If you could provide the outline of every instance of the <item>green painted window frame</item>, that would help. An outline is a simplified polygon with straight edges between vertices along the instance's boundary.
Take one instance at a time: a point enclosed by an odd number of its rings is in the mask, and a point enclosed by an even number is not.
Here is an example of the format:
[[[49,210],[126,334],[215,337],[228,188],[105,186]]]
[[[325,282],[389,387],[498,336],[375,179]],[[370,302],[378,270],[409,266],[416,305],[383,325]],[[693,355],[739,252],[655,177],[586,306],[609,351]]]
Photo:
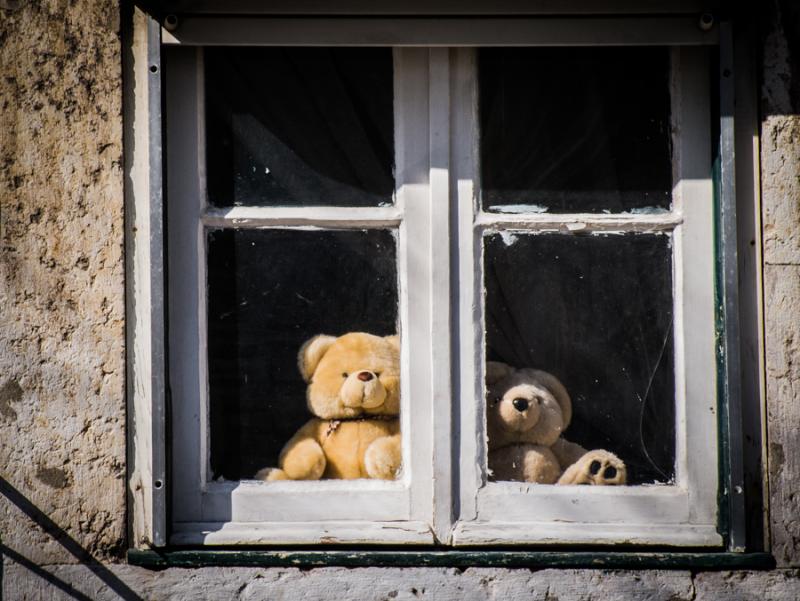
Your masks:
[[[323,550],[317,548],[272,550],[245,549],[155,550],[128,550],[127,563],[151,569],[217,567],[292,567],[307,568],[336,566],[347,567],[450,567],[457,568],[480,567],[544,569],[549,568],[632,569],[668,569],[681,570],[692,569],[715,570],[769,570],[775,567],[775,559],[768,553],[638,551],[551,551],[482,549],[466,551],[460,550],[391,550],[383,549]]]

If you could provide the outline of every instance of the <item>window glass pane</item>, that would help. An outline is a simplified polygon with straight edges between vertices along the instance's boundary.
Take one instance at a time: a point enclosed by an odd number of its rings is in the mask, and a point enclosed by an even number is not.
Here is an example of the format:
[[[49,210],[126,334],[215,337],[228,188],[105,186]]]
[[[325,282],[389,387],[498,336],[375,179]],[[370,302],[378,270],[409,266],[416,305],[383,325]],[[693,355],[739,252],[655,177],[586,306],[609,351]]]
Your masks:
[[[607,48],[492,48],[479,50],[479,112],[482,191],[481,199],[483,210],[514,213],[519,212],[658,212],[670,209],[672,182],[670,134],[669,59],[667,48]]]
[[[390,230],[328,231],[224,229],[208,231],[208,359],[210,398],[210,436],[212,476],[233,480],[252,477],[261,468],[278,466],[279,453],[286,442],[312,417],[306,403],[307,386],[298,368],[298,353],[303,343],[320,334],[336,336],[355,331],[387,336],[397,333],[397,286],[395,238]],[[374,373],[380,373],[378,366],[365,366]],[[368,385],[360,381],[351,382],[351,386]],[[341,368],[354,372],[361,366]]]
[[[556,234],[526,234],[507,232],[486,236],[484,243],[487,360],[502,362],[515,368],[533,368],[553,374],[562,383],[571,398],[573,417],[562,438],[583,446],[586,450],[601,449],[615,453],[626,465],[629,484],[670,481],[674,477],[675,435],[671,236],[664,234],[625,234],[579,236]],[[497,414],[489,414],[489,450],[518,443],[520,435],[506,436],[503,430],[491,427]],[[514,411],[513,398],[506,399],[503,425],[521,419]],[[487,412],[496,411],[496,400],[504,391],[488,386]],[[500,464],[492,467],[501,479],[512,479]],[[526,432],[538,423],[532,418],[518,429]],[[487,364],[487,376],[491,377],[496,364]],[[517,461],[507,453],[502,460]],[[506,389],[522,383],[514,381]]]
[[[303,206],[316,205],[343,206],[373,206],[392,204],[394,187],[393,69],[391,48],[206,48],[204,52],[206,103],[206,145],[208,194],[211,205]]]

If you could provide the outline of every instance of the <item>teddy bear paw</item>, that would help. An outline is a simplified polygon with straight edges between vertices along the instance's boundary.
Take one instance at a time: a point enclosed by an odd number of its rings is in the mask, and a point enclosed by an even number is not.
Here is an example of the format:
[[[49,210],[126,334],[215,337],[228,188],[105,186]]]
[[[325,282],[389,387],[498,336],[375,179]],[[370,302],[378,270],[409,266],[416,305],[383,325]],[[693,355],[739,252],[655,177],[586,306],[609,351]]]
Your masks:
[[[372,442],[367,449],[364,456],[364,464],[366,472],[370,478],[391,480],[396,478],[400,470],[402,458],[401,454],[400,439],[399,435],[379,438]]]
[[[268,468],[263,468],[256,473],[254,477],[256,480],[269,481],[289,480],[288,476],[282,469],[273,467],[266,467]]]
[[[625,485],[627,478],[627,474],[625,464],[617,456],[610,452],[602,450],[594,450],[586,453],[576,462],[567,469],[558,481],[558,484],[567,485]]]

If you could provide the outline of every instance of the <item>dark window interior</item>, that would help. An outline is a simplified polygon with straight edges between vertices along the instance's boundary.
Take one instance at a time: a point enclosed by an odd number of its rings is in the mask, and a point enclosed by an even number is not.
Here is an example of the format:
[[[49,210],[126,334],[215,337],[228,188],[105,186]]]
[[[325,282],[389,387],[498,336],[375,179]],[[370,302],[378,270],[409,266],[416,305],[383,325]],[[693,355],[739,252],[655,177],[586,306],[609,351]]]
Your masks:
[[[297,355],[302,343],[318,334],[340,335],[354,330],[381,335],[397,334],[397,285],[395,236],[390,230],[313,231],[269,229],[229,229],[208,231],[208,353],[210,400],[210,436],[212,476],[233,480],[252,477],[259,468],[277,465],[279,451],[297,429],[310,418],[305,399],[306,385],[298,372]]]
[[[215,206],[249,205],[254,206],[379,206],[393,203],[394,180],[393,57],[390,48],[221,48],[204,49],[206,104],[207,173],[209,202]]]
[[[483,48],[478,53],[480,149],[483,209],[502,212],[644,212],[670,209],[672,180],[670,131],[669,50],[661,47],[605,48]]]

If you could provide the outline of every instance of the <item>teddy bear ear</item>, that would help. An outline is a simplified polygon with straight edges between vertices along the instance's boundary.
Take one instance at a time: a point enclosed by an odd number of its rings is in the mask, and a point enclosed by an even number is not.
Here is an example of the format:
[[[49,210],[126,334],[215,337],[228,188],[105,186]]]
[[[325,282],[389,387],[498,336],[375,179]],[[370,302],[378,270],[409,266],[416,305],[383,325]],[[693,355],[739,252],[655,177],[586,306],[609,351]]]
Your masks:
[[[486,384],[491,385],[501,380],[510,375],[514,372],[514,368],[502,362],[494,361],[486,361]]]
[[[400,352],[400,339],[399,335],[391,335],[389,336],[385,336],[384,338],[387,342],[393,346],[398,353]]]
[[[335,342],[336,337],[325,335],[318,335],[304,343],[301,348],[298,355],[298,365],[300,373],[305,381],[309,382],[319,362],[330,347]]]
[[[572,412],[571,399],[566,389],[557,377],[551,374],[540,370],[529,369],[528,372],[542,385],[548,389],[555,398],[561,407],[564,420],[564,428],[571,422]]]

